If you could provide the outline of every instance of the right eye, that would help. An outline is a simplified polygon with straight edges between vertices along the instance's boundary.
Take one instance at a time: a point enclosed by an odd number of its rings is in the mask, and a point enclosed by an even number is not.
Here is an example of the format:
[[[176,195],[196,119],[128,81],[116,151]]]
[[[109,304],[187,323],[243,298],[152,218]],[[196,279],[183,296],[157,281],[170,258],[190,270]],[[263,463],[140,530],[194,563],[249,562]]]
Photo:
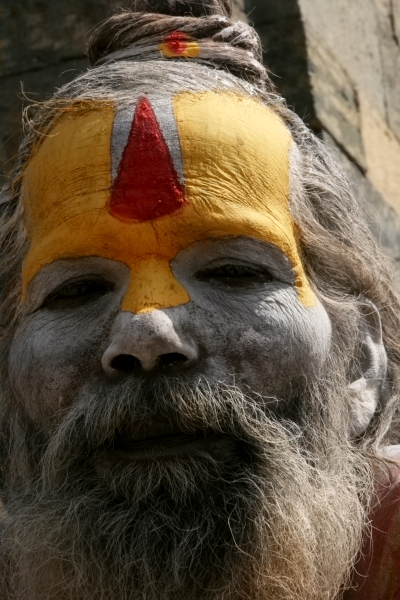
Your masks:
[[[78,307],[95,300],[104,295],[113,289],[113,285],[103,280],[95,279],[84,279],[67,283],[54,291],[47,297],[41,308],[54,309],[71,308]]]
[[[207,269],[197,274],[197,278],[203,281],[216,283],[230,288],[245,289],[253,289],[259,287],[268,282],[273,281],[272,275],[264,269],[247,265],[233,264],[228,264],[213,268]]]

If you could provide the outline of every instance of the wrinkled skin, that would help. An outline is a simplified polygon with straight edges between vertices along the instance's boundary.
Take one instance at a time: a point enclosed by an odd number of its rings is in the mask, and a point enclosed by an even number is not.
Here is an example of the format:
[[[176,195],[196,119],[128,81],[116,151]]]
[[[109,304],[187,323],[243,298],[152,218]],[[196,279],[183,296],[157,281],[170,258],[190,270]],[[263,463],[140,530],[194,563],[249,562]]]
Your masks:
[[[53,600],[64,587],[57,563],[54,567],[55,589],[48,591],[47,572],[42,575],[39,563],[63,554],[72,565],[71,596],[100,599],[113,597],[136,598],[150,585],[148,599],[202,598],[205,587],[214,576],[216,599],[225,585],[251,590],[250,597],[264,599],[264,592],[278,598],[275,576],[289,579],[295,591],[300,572],[309,582],[306,590],[292,595],[308,599],[320,589],[337,589],[343,580],[348,559],[340,547],[336,570],[323,558],[326,569],[335,573],[328,582],[317,565],[340,521],[344,534],[338,537],[353,556],[361,526],[358,491],[343,471],[351,470],[351,453],[332,460],[332,474],[325,474],[325,466],[309,475],[317,461],[312,449],[300,449],[299,431],[313,414],[296,415],[301,399],[318,412],[320,396],[311,399],[312,382],[327,381],[327,359],[332,357],[330,318],[310,289],[309,304],[302,295],[299,267],[282,249],[296,245],[286,192],[282,196],[282,210],[270,215],[268,200],[257,213],[248,183],[254,174],[240,169],[247,177],[231,189],[232,205],[216,199],[213,214],[192,200],[201,237],[193,237],[182,212],[155,223],[153,236],[139,236],[140,227],[128,229],[122,223],[110,236],[89,227],[89,245],[105,241],[103,254],[83,255],[70,251],[68,239],[61,237],[62,254],[38,267],[28,285],[21,319],[9,349],[7,382],[10,430],[11,445],[9,473],[23,472],[30,458],[35,465],[26,467],[26,498],[18,480],[10,476],[10,519],[5,539],[12,540],[19,530],[26,536],[21,557],[11,544],[6,550],[18,566],[27,560],[29,565],[20,575],[17,567],[10,579],[15,598]],[[178,237],[182,237],[179,253],[168,255],[173,275],[190,300],[152,310],[151,293],[159,289],[159,280],[146,261],[158,251],[161,258]],[[56,208],[60,189],[69,211],[68,190],[75,190],[78,220],[87,189],[66,161],[66,176],[46,192]],[[126,233],[125,245],[136,260],[134,272],[120,254],[110,259],[107,243],[118,250],[122,231]],[[143,310],[133,313],[124,302],[129,288],[140,287]],[[85,568],[86,580],[76,576],[85,559],[99,569],[100,577]],[[264,231],[278,231],[276,246],[269,234],[257,234],[259,221],[268,225]],[[250,200],[246,218],[235,203],[238,196]],[[271,588],[256,579],[263,560]],[[170,565],[185,574],[170,582]],[[215,234],[215,218],[229,225]],[[322,425],[314,439],[329,438]],[[357,528],[346,517],[358,511]],[[292,552],[297,557],[288,571],[285,565]],[[286,529],[287,517],[294,522],[290,538]],[[222,550],[219,565],[215,565],[213,551]],[[334,488],[336,503],[324,502]],[[112,533],[103,540],[96,534],[104,529]],[[196,380],[210,388],[204,396]],[[39,238],[31,245],[40,249],[44,238]],[[190,407],[184,415],[178,398]],[[241,581],[239,565],[250,581]],[[187,569],[194,555],[195,573]],[[270,538],[270,518],[276,527]],[[313,535],[319,539],[318,549],[314,549]],[[203,182],[213,186],[211,174]],[[242,224],[253,219],[250,230]],[[338,476],[335,464],[343,465]],[[344,518],[337,516],[344,505]],[[134,277],[140,271],[142,284]]]
[[[299,302],[290,263],[279,249],[269,244],[247,238],[229,238],[198,243],[179,253],[172,263],[174,274],[189,292],[191,301],[178,307],[136,315],[119,309],[128,281],[129,271],[123,264],[97,257],[58,261],[45,267],[30,285],[24,316],[14,338],[9,355],[10,382],[16,398],[24,404],[23,408],[40,428],[46,428],[57,410],[70,405],[88,379],[117,385],[125,376],[155,377],[159,374],[189,377],[202,374],[212,380],[235,384],[266,396],[286,401],[295,396],[307,380],[317,375],[327,356],[330,340],[330,322],[322,304],[307,309]]]

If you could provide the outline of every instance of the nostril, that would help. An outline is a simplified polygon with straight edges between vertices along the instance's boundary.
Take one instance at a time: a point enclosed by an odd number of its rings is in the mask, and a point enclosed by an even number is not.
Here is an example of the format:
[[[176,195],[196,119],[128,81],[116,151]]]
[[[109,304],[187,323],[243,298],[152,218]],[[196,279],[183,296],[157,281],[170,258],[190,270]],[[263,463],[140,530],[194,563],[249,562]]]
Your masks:
[[[141,363],[139,359],[132,355],[124,354],[120,354],[113,359],[110,366],[114,369],[125,373],[134,371],[139,369],[142,367]]]
[[[188,358],[184,355],[180,353],[166,353],[168,354],[163,354],[158,357],[157,362],[157,367],[161,369],[168,368],[179,365],[182,365],[188,361]]]

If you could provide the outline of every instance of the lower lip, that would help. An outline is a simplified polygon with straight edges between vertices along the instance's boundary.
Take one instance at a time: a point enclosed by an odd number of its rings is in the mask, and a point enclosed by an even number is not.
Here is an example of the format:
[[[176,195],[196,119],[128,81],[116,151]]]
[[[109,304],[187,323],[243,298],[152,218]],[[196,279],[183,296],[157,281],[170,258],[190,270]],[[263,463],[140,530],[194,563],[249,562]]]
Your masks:
[[[127,460],[131,461],[151,459],[158,459],[175,457],[195,453],[207,452],[212,455],[217,455],[223,452],[225,456],[227,451],[232,450],[235,443],[230,437],[222,434],[212,434],[205,436],[194,436],[181,434],[148,439],[138,442],[123,443],[119,445],[115,445],[112,450],[108,450],[106,454],[109,459],[116,460]]]

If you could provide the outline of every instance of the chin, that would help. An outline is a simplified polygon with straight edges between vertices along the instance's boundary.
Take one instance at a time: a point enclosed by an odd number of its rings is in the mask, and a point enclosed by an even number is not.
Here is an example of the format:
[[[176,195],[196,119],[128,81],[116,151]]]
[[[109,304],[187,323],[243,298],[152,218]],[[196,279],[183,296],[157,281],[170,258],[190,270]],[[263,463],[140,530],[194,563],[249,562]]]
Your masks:
[[[38,435],[29,434],[24,418],[15,416],[8,424],[11,451],[8,461],[6,516],[2,541],[4,596],[9,600],[75,600],[82,597],[86,600],[174,600],[178,598],[198,600],[307,600],[334,599],[346,582],[360,546],[367,516],[362,498],[368,486],[369,464],[344,441],[325,450],[321,440],[330,439],[324,424],[316,435],[317,419],[312,419],[314,430],[309,436],[295,424],[270,413],[257,395],[253,398],[235,387],[201,381],[194,384],[167,381],[142,387],[129,381],[119,387],[118,397],[104,391],[94,394],[92,389],[81,396],[45,442],[38,444]],[[310,395],[309,406],[320,406]]]

